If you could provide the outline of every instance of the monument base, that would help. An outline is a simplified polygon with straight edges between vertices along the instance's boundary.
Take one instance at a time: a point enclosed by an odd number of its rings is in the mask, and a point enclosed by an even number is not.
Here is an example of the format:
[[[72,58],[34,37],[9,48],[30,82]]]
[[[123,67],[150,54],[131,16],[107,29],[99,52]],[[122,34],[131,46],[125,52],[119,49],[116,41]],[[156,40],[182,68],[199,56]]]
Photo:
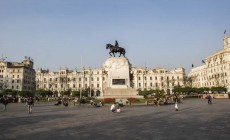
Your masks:
[[[102,98],[120,98],[118,99],[136,98],[143,99],[143,96],[138,95],[138,93],[136,89],[130,88],[123,88],[115,89],[111,88],[107,88],[104,90],[104,94],[103,97],[99,97]]]

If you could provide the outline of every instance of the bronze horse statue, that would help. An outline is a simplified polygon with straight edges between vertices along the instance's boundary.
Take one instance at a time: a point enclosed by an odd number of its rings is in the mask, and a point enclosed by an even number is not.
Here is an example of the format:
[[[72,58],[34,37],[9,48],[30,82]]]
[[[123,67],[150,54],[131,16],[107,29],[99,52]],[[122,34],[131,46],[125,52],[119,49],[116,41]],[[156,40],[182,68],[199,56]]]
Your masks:
[[[120,53],[119,57],[121,56],[121,54],[125,57],[125,54],[126,52],[125,52],[125,49],[121,47],[115,46],[111,44],[108,44],[106,45],[106,49],[110,49],[110,52],[109,52],[110,56],[112,56],[112,54],[113,54],[113,56],[115,57],[115,53]],[[111,54],[111,53],[113,53]]]

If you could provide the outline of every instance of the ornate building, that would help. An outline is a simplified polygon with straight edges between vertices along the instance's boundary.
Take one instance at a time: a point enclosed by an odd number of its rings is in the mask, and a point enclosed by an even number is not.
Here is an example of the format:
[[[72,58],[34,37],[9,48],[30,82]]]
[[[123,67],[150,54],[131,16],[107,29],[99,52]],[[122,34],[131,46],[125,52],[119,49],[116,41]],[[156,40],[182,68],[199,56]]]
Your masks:
[[[59,94],[63,91],[67,91],[65,90],[71,89],[71,91],[77,91],[85,89],[90,88],[90,91],[94,90],[94,95],[99,94],[97,95],[101,94],[97,92],[102,91],[103,87],[102,84],[106,79],[105,80],[105,75],[102,70],[103,69],[92,69],[88,68],[88,69],[83,68],[82,71],[76,71],[70,70],[66,68],[62,68],[57,72],[51,72],[47,70],[38,69],[36,73],[36,89],[42,89],[46,90],[57,91]]]
[[[25,61],[24,59],[21,63],[15,62],[8,62],[3,59],[0,60],[0,90],[9,89],[23,91],[21,90],[35,91],[35,71],[33,68],[33,60],[29,57],[25,57]]]
[[[204,64],[204,65],[197,67],[192,69],[188,76],[191,78],[192,82],[192,87],[211,87],[215,86],[215,87],[219,86],[223,86],[227,88],[229,93],[230,89],[230,36],[226,36],[225,38],[224,36],[224,48],[221,50],[206,58],[205,57]]]
[[[100,69],[83,68],[81,71],[76,71],[70,70],[66,68],[62,68],[57,72],[51,72],[47,70],[38,69],[36,73],[36,89],[43,89],[47,90],[56,91],[60,94],[61,92],[66,90],[71,89],[71,91],[77,91],[82,90],[87,88],[93,91],[91,95],[96,96],[103,97],[105,92],[108,87],[110,79],[108,70],[104,67]],[[172,90],[174,86],[181,85],[179,86],[184,86],[185,72],[184,68],[177,68],[171,71],[167,71],[162,68],[155,69],[151,69],[131,67],[129,71],[128,70],[130,79],[128,78],[124,80],[124,86],[126,82],[128,88],[136,89],[157,89],[164,90],[167,94],[172,94]],[[117,87],[116,82],[122,82],[122,79],[119,80],[119,75],[117,79],[111,81],[115,88],[120,88],[125,88],[120,85]]]

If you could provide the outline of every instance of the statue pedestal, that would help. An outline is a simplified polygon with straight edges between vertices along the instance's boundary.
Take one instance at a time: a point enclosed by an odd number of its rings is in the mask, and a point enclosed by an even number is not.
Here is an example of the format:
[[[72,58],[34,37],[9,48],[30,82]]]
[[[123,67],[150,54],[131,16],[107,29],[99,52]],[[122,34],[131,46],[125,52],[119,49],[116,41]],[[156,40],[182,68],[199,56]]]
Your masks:
[[[105,71],[107,74],[107,83],[103,89],[103,98],[144,98],[141,96],[136,95],[138,94],[138,93],[136,89],[130,87],[130,71],[131,65],[128,59],[124,57],[111,57],[107,59],[103,65],[103,67]]]

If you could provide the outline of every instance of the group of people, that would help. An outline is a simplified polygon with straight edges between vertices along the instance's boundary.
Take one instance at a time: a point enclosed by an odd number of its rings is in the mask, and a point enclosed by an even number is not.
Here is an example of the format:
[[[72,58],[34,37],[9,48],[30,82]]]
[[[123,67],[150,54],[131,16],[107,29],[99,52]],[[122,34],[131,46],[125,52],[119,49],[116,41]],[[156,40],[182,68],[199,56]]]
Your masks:
[[[94,100],[90,100],[90,104],[95,107],[102,107],[103,105],[103,104],[100,100],[98,103],[93,101]]]
[[[115,103],[113,103],[110,108],[110,109],[113,113],[117,113],[116,112],[118,113],[121,112],[120,105],[118,103],[118,105]]]
[[[58,98],[56,103],[53,105],[58,105],[62,104],[67,107],[69,104],[70,100],[68,99],[62,98]],[[75,101],[74,104],[75,106]]]

